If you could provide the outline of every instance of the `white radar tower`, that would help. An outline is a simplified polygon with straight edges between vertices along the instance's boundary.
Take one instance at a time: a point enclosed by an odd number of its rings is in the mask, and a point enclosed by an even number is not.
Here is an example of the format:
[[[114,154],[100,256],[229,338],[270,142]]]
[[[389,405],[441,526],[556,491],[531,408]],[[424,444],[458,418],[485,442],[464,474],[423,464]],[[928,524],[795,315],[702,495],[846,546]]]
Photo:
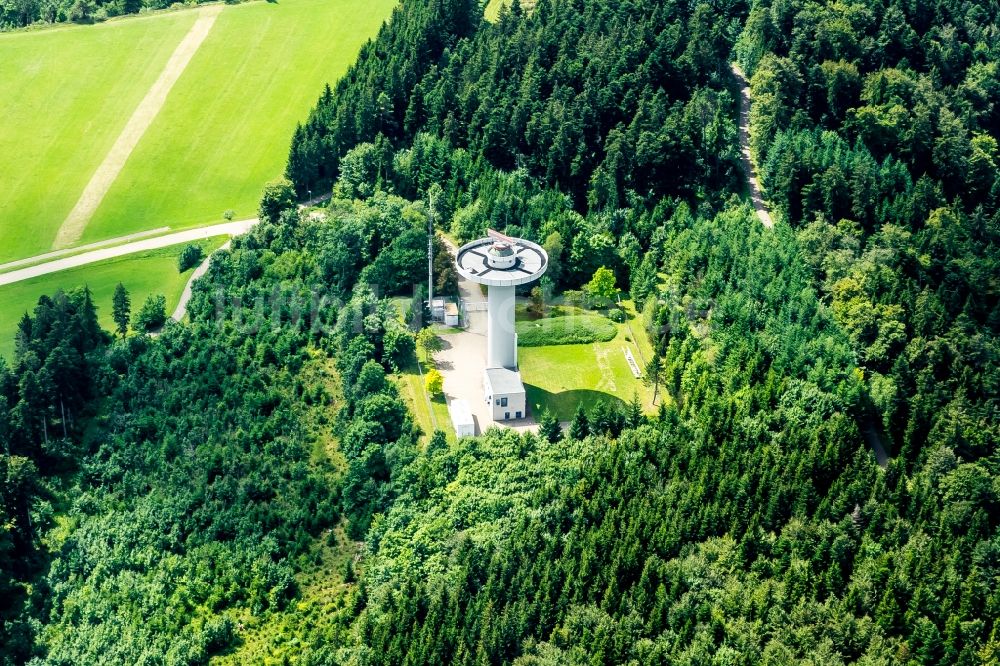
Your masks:
[[[510,237],[491,229],[486,237],[468,243],[459,248],[456,259],[458,272],[466,279],[488,286],[487,368],[503,368],[517,370],[517,337],[514,324],[515,318],[515,287],[532,282],[540,278],[547,268],[548,258],[544,249],[537,244],[523,239]]]

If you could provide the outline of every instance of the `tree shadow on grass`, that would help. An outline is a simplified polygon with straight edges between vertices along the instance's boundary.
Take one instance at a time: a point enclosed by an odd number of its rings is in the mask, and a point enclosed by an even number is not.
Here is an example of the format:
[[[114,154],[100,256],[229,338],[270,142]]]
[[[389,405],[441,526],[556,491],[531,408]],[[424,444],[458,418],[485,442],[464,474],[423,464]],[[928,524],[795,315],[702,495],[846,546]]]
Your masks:
[[[568,421],[572,419],[579,405],[583,405],[584,409],[589,411],[593,406],[602,401],[623,410],[628,404],[616,395],[597,390],[583,389],[570,390],[553,393],[531,384],[525,384],[526,395],[529,413],[539,419],[542,413],[546,409],[555,414],[560,421]]]

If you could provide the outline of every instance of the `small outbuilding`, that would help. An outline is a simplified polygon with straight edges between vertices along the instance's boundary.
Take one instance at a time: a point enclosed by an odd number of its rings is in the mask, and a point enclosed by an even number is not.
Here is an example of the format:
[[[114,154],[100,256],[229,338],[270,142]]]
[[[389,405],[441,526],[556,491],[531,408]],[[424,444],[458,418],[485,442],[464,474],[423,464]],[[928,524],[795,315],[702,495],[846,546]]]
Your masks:
[[[459,313],[458,306],[453,302],[447,302],[444,307],[444,321],[445,325],[455,327],[459,326]]]
[[[434,298],[430,304],[430,313],[433,321],[444,321],[445,315],[445,299],[441,298]]]
[[[490,405],[494,421],[500,421],[525,418],[527,414],[525,389],[519,372],[505,368],[487,368],[484,372],[484,396],[486,403]]]
[[[448,406],[448,407],[454,429],[458,437],[471,436],[475,436],[475,421],[468,403],[464,400],[458,399],[453,399]]]

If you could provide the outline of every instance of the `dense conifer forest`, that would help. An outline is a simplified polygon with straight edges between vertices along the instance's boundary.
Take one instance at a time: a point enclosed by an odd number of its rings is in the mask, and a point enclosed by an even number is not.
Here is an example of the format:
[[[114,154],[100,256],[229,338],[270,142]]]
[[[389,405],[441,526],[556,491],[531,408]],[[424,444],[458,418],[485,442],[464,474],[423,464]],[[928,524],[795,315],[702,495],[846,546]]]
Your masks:
[[[190,323],[168,325],[158,337],[101,332],[87,291],[44,298],[20,325],[15,356],[0,366],[2,641],[5,664],[147,663],[450,664],[1000,664],[999,275],[1000,10],[995,3],[683,2],[540,0],[527,12],[514,2],[493,25],[471,0],[406,1],[339,84],[326,90],[292,139],[287,178],[264,195],[261,224],[215,256],[189,307]],[[638,304],[661,358],[664,401],[655,417],[605,403],[577,416],[568,433],[521,434],[500,430],[450,443],[443,433],[420,433],[391,377],[414,356],[416,309],[401,316],[389,296],[408,296],[425,275],[427,218],[459,239],[473,238],[490,226],[545,241],[552,290],[577,289],[601,266],[610,267]],[[778,223],[767,230],[746,200],[739,155],[734,60],[751,77],[751,149]],[[321,214],[301,214],[282,188],[305,194],[332,188],[334,199]],[[438,264],[439,288],[454,289],[454,275]],[[306,574],[320,568],[327,582],[317,593]]]

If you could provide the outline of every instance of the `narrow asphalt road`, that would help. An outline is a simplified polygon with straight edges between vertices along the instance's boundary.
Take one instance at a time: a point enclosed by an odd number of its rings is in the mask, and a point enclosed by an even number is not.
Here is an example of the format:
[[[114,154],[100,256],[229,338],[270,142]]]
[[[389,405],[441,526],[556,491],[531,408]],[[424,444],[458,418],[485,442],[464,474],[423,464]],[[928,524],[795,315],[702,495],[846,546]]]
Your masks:
[[[190,277],[183,291],[179,301],[174,311],[169,318],[179,322],[183,319],[187,312],[187,305],[192,296],[193,283],[207,272],[213,255],[209,254],[195,270]],[[228,250],[231,245],[231,241],[227,241],[226,243],[216,250]]]
[[[167,247],[174,245],[222,235],[233,236],[243,234],[253,227],[259,221],[255,219],[230,222],[181,231],[161,236],[134,241],[115,246],[98,249],[0,274],[0,285],[10,284],[52,273],[134,253]]]
[[[140,232],[87,244],[41,254],[0,264],[0,273],[8,271],[20,266],[43,263],[69,254],[76,254],[97,248],[123,244],[135,240],[163,234],[170,231],[170,227],[161,227],[154,229]]]
[[[0,272],[0,286],[14,283],[40,276],[105,260],[140,252],[222,235],[235,236],[245,233],[258,223],[258,218],[222,223],[180,231],[150,238],[143,238],[148,235],[168,228],[138,233],[116,239],[111,239],[86,246],[57,251],[18,260],[0,266],[0,270],[17,265],[32,264],[38,261],[91,247],[95,249],[63,258],[35,264],[19,270]],[[299,210],[310,207],[331,199],[331,194],[323,194],[298,204]],[[135,240],[111,246],[113,242],[139,238],[143,240]]]
[[[754,207],[758,217],[765,227],[773,229],[773,220],[763,197],[759,181],[753,163],[749,145],[749,122],[751,99],[751,95],[749,83],[739,66],[734,63],[732,67],[732,72],[740,88],[739,138],[743,168]]]

